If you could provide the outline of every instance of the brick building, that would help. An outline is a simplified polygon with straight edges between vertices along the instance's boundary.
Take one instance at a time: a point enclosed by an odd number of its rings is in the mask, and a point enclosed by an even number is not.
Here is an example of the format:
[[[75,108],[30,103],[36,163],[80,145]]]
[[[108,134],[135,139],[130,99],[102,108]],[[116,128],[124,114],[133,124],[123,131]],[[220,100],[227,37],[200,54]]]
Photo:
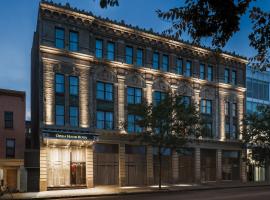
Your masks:
[[[0,177],[1,183],[7,186],[12,190],[19,190],[23,191],[24,189],[23,185],[25,180],[25,175],[23,165],[24,167],[24,160],[25,138],[25,130],[24,126],[25,118],[25,93],[20,91],[16,91],[3,89],[0,89]]]
[[[40,158],[38,164],[32,167],[32,177],[38,177],[39,191],[65,187],[93,187],[97,185],[148,185],[157,183],[158,171],[158,164],[156,160],[156,148],[151,146],[144,146],[129,140],[130,134],[139,134],[139,129],[134,122],[136,117],[127,111],[127,105],[140,102],[143,97],[149,102],[159,101],[165,92],[169,90],[184,96],[190,101],[194,101],[198,106],[202,115],[207,121],[209,133],[186,148],[175,151],[168,149],[163,156],[163,167],[162,177],[164,183],[219,181],[226,180],[239,180],[246,181],[246,167],[241,158],[243,155],[240,142],[241,121],[245,110],[245,76],[247,60],[243,57],[224,52],[217,55],[209,49],[197,46],[171,38],[162,36],[156,33],[94,16],[90,13],[72,8],[67,4],[65,6],[48,2],[42,2],[39,9],[38,22],[33,42],[32,53],[32,118],[33,148]],[[121,129],[122,122],[127,122],[128,126],[126,130]]]

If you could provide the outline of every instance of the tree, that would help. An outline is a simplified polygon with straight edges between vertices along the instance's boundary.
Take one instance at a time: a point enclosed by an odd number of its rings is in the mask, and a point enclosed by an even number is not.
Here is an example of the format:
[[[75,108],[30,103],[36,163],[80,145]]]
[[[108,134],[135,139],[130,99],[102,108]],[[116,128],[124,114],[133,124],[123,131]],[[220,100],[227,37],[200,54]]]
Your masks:
[[[267,106],[259,106],[257,107],[258,111],[247,115],[244,120],[243,140],[245,148],[250,149],[248,157],[252,159],[256,166],[265,166],[267,170],[266,171],[266,177],[268,180],[269,176],[270,156],[270,107],[269,105]]]
[[[163,95],[163,99],[159,102],[155,102],[154,104],[148,104],[145,100],[140,104],[132,105],[128,107],[129,112],[133,114],[138,117],[136,121],[136,125],[141,128],[141,132],[135,135],[133,139],[149,145],[155,146],[158,150],[159,174],[159,187],[161,190],[162,157],[163,151],[167,148],[175,149],[184,146],[187,142],[191,142],[192,140],[200,135],[202,130],[202,122],[199,115],[198,110],[193,103],[188,104],[181,96],[169,93]]]
[[[185,0],[183,6],[175,7],[168,10],[167,11],[157,10],[157,14],[160,18],[171,22],[172,26],[162,33],[178,38],[181,37],[183,33],[187,33],[192,39],[194,44],[201,44],[202,38],[207,38],[211,40],[212,47],[218,51],[225,46],[228,41],[236,32],[240,30],[240,23],[242,16],[248,12],[252,25],[252,31],[249,35],[250,45],[252,47],[257,51],[256,55],[250,58],[250,65],[256,68],[263,70],[270,67],[270,62],[269,58],[270,54],[270,12],[265,12],[261,9],[251,5],[257,0]],[[100,0],[100,6],[103,8],[107,8],[107,6],[119,6],[118,0]]]

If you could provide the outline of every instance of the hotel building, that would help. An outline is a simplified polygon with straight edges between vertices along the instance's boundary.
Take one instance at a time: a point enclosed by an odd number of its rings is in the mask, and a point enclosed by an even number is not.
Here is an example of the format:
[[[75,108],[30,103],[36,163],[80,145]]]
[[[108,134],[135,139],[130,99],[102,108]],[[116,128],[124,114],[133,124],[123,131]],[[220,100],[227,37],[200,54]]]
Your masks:
[[[129,111],[127,105],[140,103],[144,97],[150,103],[160,101],[164,93],[170,90],[197,104],[202,116],[206,119],[209,130],[208,134],[190,144],[189,146],[175,150],[168,149],[163,156],[162,180],[164,184],[187,182],[200,182],[229,180],[246,181],[246,166],[241,158],[246,155],[242,152],[241,143],[241,121],[245,112],[245,81],[247,60],[243,57],[224,52],[218,54],[209,49],[194,45],[129,25],[123,23],[97,17],[88,12],[72,8],[68,5],[62,5],[43,1],[40,5],[37,26],[34,36],[32,51],[32,150],[31,156],[38,160],[37,164],[28,163],[28,182],[31,178],[28,189],[32,190],[37,184],[40,191],[61,188],[93,187],[99,185],[117,185],[121,186],[148,185],[156,184],[158,180],[158,163],[156,157],[156,147],[129,140],[131,134],[139,134],[140,130],[134,122],[137,117]],[[122,129],[123,122],[127,122],[127,129]],[[34,178],[40,183],[35,183]]]

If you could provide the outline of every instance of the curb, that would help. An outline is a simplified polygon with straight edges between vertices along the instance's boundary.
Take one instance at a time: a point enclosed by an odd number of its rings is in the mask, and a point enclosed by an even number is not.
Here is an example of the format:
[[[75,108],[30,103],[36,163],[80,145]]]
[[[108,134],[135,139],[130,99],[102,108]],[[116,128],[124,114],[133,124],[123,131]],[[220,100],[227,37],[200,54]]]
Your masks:
[[[73,196],[69,197],[65,196],[56,197],[58,196],[52,197],[47,197],[43,198],[36,197],[30,198],[33,199],[45,200],[56,199],[71,199],[76,198],[99,197],[118,196],[135,195],[161,193],[176,193],[194,191],[198,191],[217,190],[223,190],[230,189],[245,188],[264,187],[270,187],[270,184],[262,184],[260,185],[245,185],[225,186],[216,186],[212,187],[210,186],[194,188],[178,189],[167,189],[155,190],[141,191],[135,192],[137,191],[131,192],[124,192],[112,193],[104,194],[84,195]],[[13,198],[16,199],[18,198]]]

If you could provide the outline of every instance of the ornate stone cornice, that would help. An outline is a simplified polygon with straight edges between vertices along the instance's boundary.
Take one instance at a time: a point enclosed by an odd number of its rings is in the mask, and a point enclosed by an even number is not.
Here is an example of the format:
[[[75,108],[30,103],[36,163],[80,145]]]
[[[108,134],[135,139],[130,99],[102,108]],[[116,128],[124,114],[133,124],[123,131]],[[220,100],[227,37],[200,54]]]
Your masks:
[[[213,49],[205,47],[192,44],[182,40],[154,32],[152,29],[148,30],[140,28],[137,26],[128,25],[124,23],[124,21],[119,22],[115,21],[105,18],[95,16],[90,12],[84,10],[80,10],[76,8],[72,8],[69,4],[64,5],[46,1],[42,1],[40,4],[40,16],[54,18],[58,20],[62,18],[66,21],[72,24],[79,26],[83,26],[87,28],[94,27],[98,30],[107,34],[112,34],[116,36],[120,36],[123,38],[131,39],[133,38],[144,43],[152,44],[157,47],[170,49],[174,50],[185,50],[185,53],[193,56],[200,57],[215,57],[214,54],[215,54]],[[242,65],[246,65],[248,61],[245,57],[237,55],[233,53],[222,51],[219,55],[222,59],[226,63],[230,62]]]

